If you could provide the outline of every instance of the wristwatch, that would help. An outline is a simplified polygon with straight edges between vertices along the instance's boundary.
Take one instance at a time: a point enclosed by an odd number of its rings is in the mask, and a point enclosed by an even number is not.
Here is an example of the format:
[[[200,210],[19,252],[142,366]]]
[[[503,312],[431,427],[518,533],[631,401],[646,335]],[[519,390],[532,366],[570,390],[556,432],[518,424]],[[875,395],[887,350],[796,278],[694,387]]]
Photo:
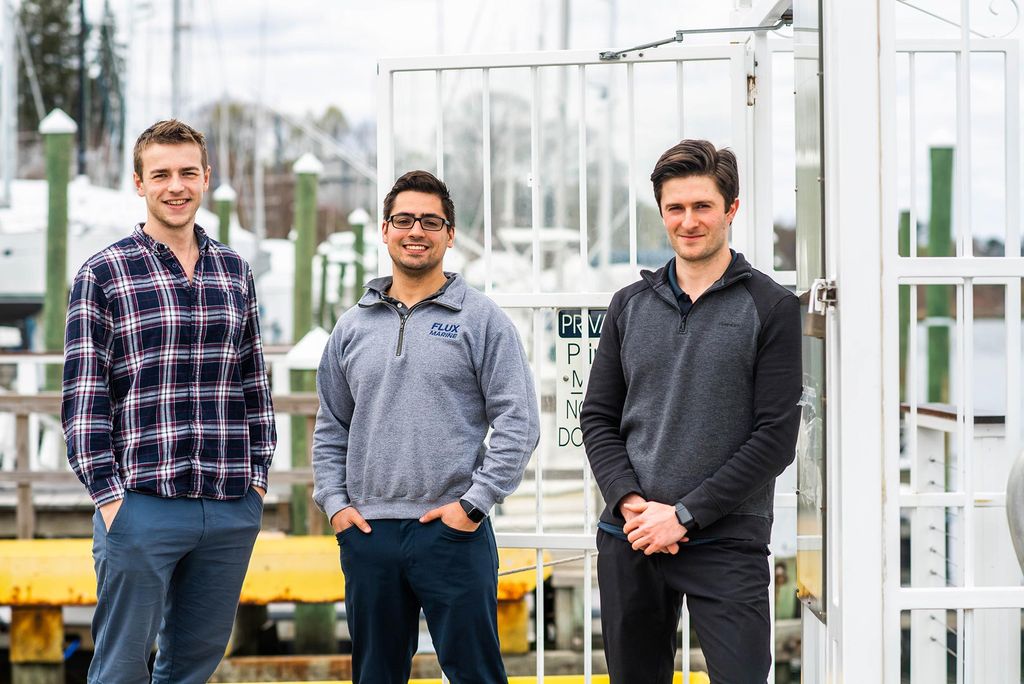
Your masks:
[[[698,526],[694,518],[682,502],[680,502],[675,505],[676,516],[682,526],[685,527],[688,532],[696,530]]]
[[[460,499],[459,502],[470,521],[475,523],[479,523],[483,521],[486,515],[483,511],[477,508],[471,503],[465,499]]]

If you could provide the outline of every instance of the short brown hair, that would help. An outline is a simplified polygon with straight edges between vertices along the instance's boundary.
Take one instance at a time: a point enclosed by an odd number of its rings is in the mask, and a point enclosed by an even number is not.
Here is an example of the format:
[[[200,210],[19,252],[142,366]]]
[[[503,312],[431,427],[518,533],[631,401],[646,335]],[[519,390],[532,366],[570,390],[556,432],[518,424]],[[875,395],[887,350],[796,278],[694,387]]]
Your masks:
[[[142,176],[142,163],[141,156],[144,150],[151,144],[196,144],[200,147],[202,171],[205,171],[208,166],[208,154],[205,136],[201,132],[174,118],[157,122],[145,130],[136,141],[133,154],[134,170],[136,175]]]
[[[383,205],[383,215],[385,219],[390,217],[398,194],[405,191],[415,191],[433,195],[439,197],[446,219],[450,222],[451,227],[455,227],[455,209],[447,185],[428,171],[420,170],[414,170],[406,173],[397,179],[394,185],[385,198]]]
[[[725,201],[725,208],[727,212],[739,194],[739,182],[737,161],[733,152],[727,148],[718,149],[708,140],[687,139],[680,142],[665,152],[657,162],[650,178],[653,184],[655,198],[660,212],[660,200],[663,183],[673,178],[682,178],[694,176],[706,176],[712,178]]]

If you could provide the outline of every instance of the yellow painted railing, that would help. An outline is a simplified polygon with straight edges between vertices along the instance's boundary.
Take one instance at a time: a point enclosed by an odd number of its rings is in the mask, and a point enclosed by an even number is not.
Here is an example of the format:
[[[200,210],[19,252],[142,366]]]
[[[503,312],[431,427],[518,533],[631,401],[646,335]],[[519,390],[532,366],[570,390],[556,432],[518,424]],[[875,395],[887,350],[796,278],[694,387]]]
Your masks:
[[[35,540],[0,540],[0,605],[37,606],[90,605],[96,603],[95,582],[90,539]],[[257,540],[241,595],[241,603],[300,602],[317,603],[339,601],[344,598],[344,580],[340,569],[337,543],[332,536],[286,536],[262,535]],[[536,588],[535,551],[528,549],[499,549],[500,571],[519,568],[530,569],[499,577],[498,600],[516,601]],[[550,577],[551,569],[546,567],[544,577]]]

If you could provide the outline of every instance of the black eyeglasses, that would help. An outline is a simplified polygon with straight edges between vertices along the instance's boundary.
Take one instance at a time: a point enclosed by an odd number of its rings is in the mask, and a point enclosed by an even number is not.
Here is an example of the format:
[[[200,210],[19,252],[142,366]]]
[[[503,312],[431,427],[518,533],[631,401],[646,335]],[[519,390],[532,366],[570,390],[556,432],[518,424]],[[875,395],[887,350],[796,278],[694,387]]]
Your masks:
[[[401,230],[411,230],[417,221],[421,224],[422,229],[426,231],[440,231],[445,227],[451,225],[449,221],[441,217],[432,215],[426,215],[419,217],[405,213],[399,213],[388,217],[387,221],[395,228]]]

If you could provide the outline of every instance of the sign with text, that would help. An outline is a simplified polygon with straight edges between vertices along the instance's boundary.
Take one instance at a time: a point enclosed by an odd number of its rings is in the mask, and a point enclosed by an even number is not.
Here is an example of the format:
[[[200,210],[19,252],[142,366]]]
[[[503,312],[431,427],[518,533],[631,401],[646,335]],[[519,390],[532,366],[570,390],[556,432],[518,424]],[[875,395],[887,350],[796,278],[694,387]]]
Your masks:
[[[557,371],[556,394],[556,410],[557,444],[560,450],[578,451],[583,455],[583,444],[579,418],[584,396],[584,386],[596,352],[606,313],[606,309],[590,309],[586,326],[580,309],[558,309],[557,315],[556,367]]]

